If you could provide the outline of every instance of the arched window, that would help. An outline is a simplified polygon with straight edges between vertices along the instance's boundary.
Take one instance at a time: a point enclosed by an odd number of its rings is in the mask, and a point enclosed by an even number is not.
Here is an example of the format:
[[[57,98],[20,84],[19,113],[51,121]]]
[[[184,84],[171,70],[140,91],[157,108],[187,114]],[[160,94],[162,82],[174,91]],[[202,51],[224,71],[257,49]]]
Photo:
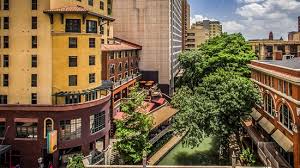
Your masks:
[[[46,138],[47,137],[47,133],[53,131],[53,126],[54,128],[53,121],[51,118],[46,118],[44,121],[44,137]]]
[[[288,106],[284,104],[280,107],[280,121],[284,126],[290,130],[292,130],[292,125],[293,121],[292,118],[292,114]]]
[[[264,96],[264,110],[268,113],[273,116],[275,116],[274,107],[273,99],[272,98],[270,94],[268,94]]]

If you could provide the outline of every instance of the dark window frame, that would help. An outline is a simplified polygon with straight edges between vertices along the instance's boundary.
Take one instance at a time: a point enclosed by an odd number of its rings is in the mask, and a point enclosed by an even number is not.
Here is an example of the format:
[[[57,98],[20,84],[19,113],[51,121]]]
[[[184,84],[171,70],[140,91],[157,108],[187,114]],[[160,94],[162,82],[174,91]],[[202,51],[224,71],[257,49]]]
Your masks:
[[[32,55],[31,58],[31,66],[32,68],[36,68],[38,63],[37,55]]]
[[[37,87],[37,86],[38,80],[37,82],[38,78],[37,74],[31,74],[31,87]]]
[[[96,74],[94,73],[90,73],[89,76],[89,81],[90,85],[91,83],[95,83],[96,81]]]
[[[32,10],[37,10],[37,0],[32,0]]]
[[[8,87],[9,85],[9,74],[3,74],[3,87]]]
[[[10,17],[3,17],[3,29],[4,29],[8,30],[9,28],[10,23],[9,18]]]
[[[32,29],[37,29],[37,23],[38,25],[37,21],[37,17],[36,16],[32,16]]]
[[[4,36],[3,39],[3,48],[9,48],[9,36]]]
[[[98,25],[97,26],[97,21],[91,20],[87,20],[86,23],[86,32],[89,33],[97,33],[97,29]]]
[[[16,138],[34,139],[37,139],[38,137],[38,123],[36,122],[15,122],[16,130]],[[28,123],[31,123],[31,125],[28,125]],[[29,136],[33,136],[34,137],[29,137]]]
[[[94,38],[89,38],[89,48],[96,48],[96,39]]]
[[[66,19],[65,26],[65,32],[77,33],[81,33],[81,19]]]
[[[92,66],[96,65],[96,56],[94,55],[90,55],[89,58],[89,65]]]
[[[32,48],[37,48],[38,46],[38,40],[37,36],[32,36]]]
[[[77,67],[78,65],[78,60],[77,56],[69,56],[68,61],[69,59],[69,67]]]
[[[3,5],[3,10],[9,10],[9,0],[4,0]]]
[[[69,37],[69,48],[77,48],[78,46],[78,42],[77,37]]]
[[[5,68],[9,67],[9,55],[3,55],[3,67],[7,67]]]
[[[38,100],[37,95],[37,93],[31,93],[31,104],[37,104]]]
[[[77,82],[78,76],[76,75],[69,75],[68,79],[69,81],[68,80],[69,86],[77,86],[77,84],[78,80]]]

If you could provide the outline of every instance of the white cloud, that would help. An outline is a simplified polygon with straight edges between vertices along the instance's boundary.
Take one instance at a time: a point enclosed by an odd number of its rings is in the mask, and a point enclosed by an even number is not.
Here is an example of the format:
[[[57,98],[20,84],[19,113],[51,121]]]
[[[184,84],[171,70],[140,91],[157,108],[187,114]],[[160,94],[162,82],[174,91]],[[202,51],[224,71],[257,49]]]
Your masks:
[[[228,22],[224,22],[222,23],[223,27],[223,31],[226,32],[230,33],[241,32],[245,30],[246,28],[245,26],[235,21],[226,21]]]
[[[217,19],[207,17],[203,15],[195,15],[193,16],[192,16],[190,20],[191,20],[191,24],[194,23],[196,23],[198,21],[208,20],[212,20],[213,21]]]
[[[239,20],[223,22],[224,27],[224,31],[231,32],[242,32],[246,37],[251,38],[256,38],[258,37],[263,38],[267,38],[270,31],[273,31],[276,38],[280,38],[282,36],[286,39],[288,31],[295,31],[297,27],[297,14],[300,9],[300,2],[296,0],[237,0],[239,7],[237,8],[235,13],[242,18]]]

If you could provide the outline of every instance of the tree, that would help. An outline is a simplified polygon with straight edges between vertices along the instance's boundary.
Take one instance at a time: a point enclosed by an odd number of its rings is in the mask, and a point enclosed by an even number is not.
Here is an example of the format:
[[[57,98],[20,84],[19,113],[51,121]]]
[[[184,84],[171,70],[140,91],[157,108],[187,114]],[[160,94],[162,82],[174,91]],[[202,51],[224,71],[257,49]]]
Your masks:
[[[249,148],[245,149],[244,149],[241,154],[240,157],[240,159],[244,165],[249,166],[253,166],[256,162],[256,161],[255,157]]]
[[[149,134],[153,124],[152,118],[145,114],[138,112],[142,107],[142,103],[146,96],[145,91],[139,91],[136,86],[129,95],[129,99],[122,101],[121,106],[121,111],[124,112],[124,119],[116,121],[116,135],[117,141],[115,147],[119,152],[122,158],[128,164],[135,164],[140,162],[143,158],[143,152],[151,153],[149,152],[151,145],[149,141]]]
[[[182,67],[185,71],[182,77],[178,81],[177,85],[182,86],[189,86],[192,90],[199,85],[204,77],[214,73],[217,69],[221,68],[236,72],[241,74],[242,76],[249,77],[250,71],[247,66],[250,60],[256,59],[255,53],[251,50],[251,46],[245,41],[244,37],[240,34],[233,34],[229,35],[225,33],[221,35],[211,39],[207,42],[201,45],[198,49],[194,51],[184,52],[180,55],[179,60]]]
[[[239,136],[239,130],[241,127],[241,120],[247,118],[249,115],[253,106],[260,101],[258,90],[248,78],[240,76],[236,73],[220,69],[214,73],[204,78],[202,83],[193,91],[185,87],[181,88],[175,95],[172,102],[173,105],[180,110],[179,114],[174,119],[174,128],[177,133],[184,133],[188,129],[186,141],[189,145],[194,146],[200,143],[204,136],[216,136],[221,138],[219,139],[225,142],[222,144],[228,144],[227,137],[233,133]]]
[[[250,71],[247,66],[251,59],[255,59],[250,47],[245,41],[241,34],[235,34],[231,35],[223,34],[221,36],[211,39],[197,50],[183,53],[180,57],[180,62],[185,71],[184,75],[180,80],[181,88],[177,90],[173,99],[172,104],[180,111],[173,120],[173,127],[178,135],[186,133],[185,144],[193,147],[199,145],[202,141],[204,137],[213,136],[219,139],[220,145],[226,154],[228,154],[229,135],[235,134],[239,138],[239,131],[242,126],[241,121],[249,116],[253,106],[260,101],[259,92],[257,88],[249,78]]]
[[[83,159],[83,155],[81,154],[77,154],[79,155],[74,155],[73,157],[69,157],[68,160],[67,168],[84,168],[84,165],[82,161]]]

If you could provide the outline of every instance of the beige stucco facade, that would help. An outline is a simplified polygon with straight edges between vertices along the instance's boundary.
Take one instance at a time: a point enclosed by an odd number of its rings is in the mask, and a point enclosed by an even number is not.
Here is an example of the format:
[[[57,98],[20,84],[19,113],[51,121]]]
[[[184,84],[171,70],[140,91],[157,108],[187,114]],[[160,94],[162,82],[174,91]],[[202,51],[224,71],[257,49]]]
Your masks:
[[[181,51],[182,45],[181,43],[182,39],[182,26],[181,21],[182,13],[181,15],[182,4],[180,0],[120,0],[114,1],[113,10],[113,16],[116,20],[114,23],[114,30],[115,36],[135,43],[143,46],[143,50],[141,51],[140,70],[150,77],[157,76],[152,74],[158,73],[157,78],[159,84],[173,87],[174,81],[174,74],[178,71],[179,63],[177,59],[178,55]]]
[[[62,0],[38,0],[37,10],[32,10],[32,0],[9,0],[9,10],[0,10],[1,26],[0,32],[1,40],[0,56],[1,60],[0,73],[1,76],[0,95],[7,95],[7,104],[31,104],[31,94],[36,92],[38,104],[53,104],[53,94],[60,91],[67,91],[76,92],[101,85],[101,53],[100,49],[102,38],[106,44],[108,38],[113,37],[113,30],[112,25],[108,22],[103,22],[104,30],[103,36],[98,31],[96,34],[86,33],[86,24],[83,23],[83,18],[81,14],[64,14],[63,23],[62,22],[61,14],[53,14],[53,23],[51,24],[50,15],[45,13],[45,10],[78,5],[98,15],[108,16],[108,11],[107,0],[102,0],[104,3],[104,10],[100,9],[100,0],[93,0],[93,6],[89,5],[87,0],[81,1],[72,0],[68,1]],[[81,33],[69,33],[65,32],[65,27],[66,19],[71,19],[74,18],[81,19],[82,24]],[[78,75],[78,85],[75,87],[68,86],[68,74],[74,74]],[[68,66],[68,57],[74,55],[78,57],[78,65],[75,69]],[[69,49],[69,37],[77,37],[78,49]],[[96,48],[89,49],[88,37],[92,37],[96,39]],[[37,87],[31,87],[31,74],[37,74]],[[89,55],[96,55],[96,62],[95,66],[88,66],[89,62]],[[3,17],[9,17],[9,30],[3,29]],[[89,73],[96,73],[96,82],[89,85]],[[9,48],[3,48],[3,36],[9,36]],[[3,55],[9,55],[9,67],[3,67]],[[9,86],[3,86],[3,74],[9,74]],[[37,16],[37,29],[32,29],[31,17]],[[37,67],[31,67],[32,54],[37,56]],[[99,18],[88,14],[85,19],[99,22]],[[37,48],[32,48],[32,36],[37,36]],[[1,6],[3,9],[3,0]],[[99,23],[97,28],[99,31]]]
[[[196,49],[197,47],[208,40],[208,39],[221,35],[222,31],[222,26],[220,22],[218,21],[202,20],[204,21],[194,23],[188,31],[186,43],[186,50]]]

